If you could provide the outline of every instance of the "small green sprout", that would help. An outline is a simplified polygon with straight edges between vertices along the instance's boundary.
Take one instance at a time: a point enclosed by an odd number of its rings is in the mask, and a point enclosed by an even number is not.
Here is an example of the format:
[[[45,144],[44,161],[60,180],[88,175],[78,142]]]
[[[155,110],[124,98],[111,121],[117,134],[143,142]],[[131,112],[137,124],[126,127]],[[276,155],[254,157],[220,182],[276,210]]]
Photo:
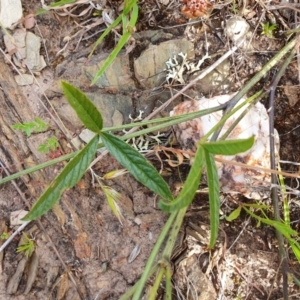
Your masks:
[[[13,129],[18,130],[25,132],[28,137],[31,136],[32,133],[37,133],[45,131],[48,129],[49,125],[47,122],[45,122],[39,118],[37,116],[33,122],[21,123],[19,123],[12,125]]]
[[[0,239],[3,240],[7,240],[9,237],[10,236],[9,233],[5,232],[4,232],[0,235]]]
[[[231,11],[235,14],[237,14],[239,9],[239,7],[238,3],[234,0],[231,5],[230,8]]]
[[[24,252],[25,255],[27,259],[30,257],[33,252],[35,248],[35,245],[33,239],[31,239],[25,234],[27,233],[23,233],[23,241],[21,245],[17,248],[17,252]]]
[[[54,136],[53,136],[49,138],[45,141],[45,143],[39,145],[38,151],[41,152],[43,152],[47,154],[51,151],[52,151],[56,150],[59,146],[58,139]]]
[[[265,35],[270,38],[273,38],[274,36],[273,34],[277,26],[276,24],[271,24],[268,22],[266,23],[261,23],[262,29],[262,35]]]

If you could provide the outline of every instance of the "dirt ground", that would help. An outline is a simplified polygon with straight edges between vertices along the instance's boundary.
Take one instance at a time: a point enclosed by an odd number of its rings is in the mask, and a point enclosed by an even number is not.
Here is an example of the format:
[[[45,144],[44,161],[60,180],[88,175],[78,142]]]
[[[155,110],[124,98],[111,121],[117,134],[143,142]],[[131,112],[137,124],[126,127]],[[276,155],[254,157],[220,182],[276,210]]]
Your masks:
[[[124,217],[121,224],[111,211],[102,190],[93,183],[91,175],[88,171],[75,188],[66,191],[57,205],[37,222],[32,222],[25,231],[35,241],[35,254],[28,260],[23,258],[25,254],[16,252],[21,236],[17,236],[5,250],[0,267],[0,299],[16,300],[29,299],[118,299],[139,279],[154,244],[168,216],[156,207],[157,197],[127,174],[105,183],[123,195],[119,204]],[[179,245],[177,254],[173,256],[174,272],[173,277],[174,290],[173,299],[227,299],[269,300],[282,299],[282,280],[276,235],[271,227],[260,224],[244,213],[236,220],[228,223],[225,219],[238,205],[239,201],[252,202],[246,198],[222,195],[220,231],[217,245],[211,253],[207,248],[209,237],[209,210],[207,193],[198,193],[188,211],[181,231],[183,238]],[[79,5],[68,17],[61,11],[50,11],[36,18],[38,26],[30,30],[45,40],[40,53],[47,58],[47,66],[38,77],[39,86],[13,87],[23,93],[20,109],[26,109],[23,119],[28,120],[36,116],[51,122],[51,133],[58,131],[38,98],[53,112],[43,96],[44,91],[53,101],[61,101],[51,88],[58,79],[74,80],[86,93],[97,93],[98,89],[74,77],[76,65],[85,61],[98,34],[94,35],[103,25],[87,30],[80,40],[80,34],[72,38],[66,47],[66,37],[72,37],[80,28],[80,24],[93,15],[77,17],[89,4]],[[162,30],[166,34],[153,44],[164,42],[169,34],[178,39],[186,38],[193,42],[196,57],[202,57],[207,44],[211,59],[204,63],[206,67],[228,50],[230,44],[224,33],[224,23],[234,12],[233,3],[219,3],[209,18],[199,22],[190,28],[186,28],[187,19],[181,13],[182,2],[140,1],[140,13],[136,31]],[[189,95],[199,94],[209,96],[224,92],[235,92],[288,42],[281,32],[294,14],[291,10],[288,16],[270,11],[266,12],[263,5],[249,1],[249,3],[236,3],[241,11],[244,4],[244,11],[240,12],[252,29],[251,49],[239,51],[229,59],[229,74],[225,88],[204,87],[204,82],[190,91]],[[300,130],[298,126],[300,115],[298,64],[295,57],[278,85],[275,101],[275,126],[280,136],[280,158],[285,161],[300,162]],[[16,180],[16,184],[20,189],[21,195],[11,182],[0,186],[0,225],[3,231],[12,232],[15,228],[10,227],[9,218],[11,212],[29,208],[64,165],[63,161],[35,175]],[[36,163],[46,161],[49,157],[40,155],[31,147],[40,143],[49,133],[29,138],[19,135],[10,139],[2,128],[0,160],[12,173],[30,165],[29,156]],[[190,166],[188,162],[174,169],[164,162],[165,173],[164,177],[174,193],[187,175]],[[95,171],[102,176],[110,171],[121,168],[114,158],[108,155],[95,166]],[[299,230],[299,199],[294,195],[290,197],[291,225],[295,230]],[[135,81],[134,89],[129,93],[122,91],[122,95],[132,97],[132,116],[138,114],[138,106],[132,94],[147,90],[136,81],[137,74],[133,74]],[[259,23],[271,22],[274,17],[278,25],[273,38],[263,35]],[[137,59],[149,45],[142,42],[133,43],[129,57],[131,62]],[[96,53],[96,57],[109,52],[115,44],[115,35],[111,33]],[[37,11],[40,7],[40,1],[23,1],[23,15]],[[299,276],[300,268],[295,256],[290,251],[289,266],[293,273]],[[273,70],[259,82],[256,89],[267,88],[274,76]],[[290,299],[299,299],[300,292],[294,281],[289,281]],[[74,138],[81,130],[80,126],[66,120],[65,124]],[[70,152],[65,137],[58,132],[62,155]],[[10,141],[24,141],[27,150],[8,145]],[[298,166],[283,163],[283,171],[298,172]],[[107,7],[117,10],[122,1],[107,1]],[[153,154],[149,160],[159,168],[160,162]],[[296,179],[285,182],[297,191]],[[141,249],[136,258],[131,260],[131,253],[137,249]],[[0,167],[0,176],[5,177],[5,170]],[[157,298],[163,299],[163,288]],[[13,68],[9,67],[10,76],[14,75]],[[264,104],[268,107],[268,99],[263,99]],[[12,112],[11,122],[8,126],[14,125]],[[7,107],[2,109],[11,109],[6,98]],[[180,88],[173,86],[173,93]],[[112,88],[106,94],[113,95]],[[192,293],[187,287],[192,286]],[[131,64],[130,72],[134,72]]]

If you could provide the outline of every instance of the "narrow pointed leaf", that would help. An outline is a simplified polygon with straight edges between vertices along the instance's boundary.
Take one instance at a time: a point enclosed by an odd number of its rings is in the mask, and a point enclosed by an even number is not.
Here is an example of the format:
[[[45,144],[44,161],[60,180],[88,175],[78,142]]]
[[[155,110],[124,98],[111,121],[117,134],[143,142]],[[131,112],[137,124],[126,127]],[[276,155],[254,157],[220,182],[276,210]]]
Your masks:
[[[64,94],[69,103],[76,112],[78,116],[85,126],[93,132],[97,133],[102,130],[103,124],[103,120],[101,115],[94,104],[92,103],[86,95],[69,83],[62,81],[61,83]]]
[[[165,199],[172,200],[172,195],[168,185],[154,167],[137,151],[131,147],[123,141],[114,136],[107,133],[101,132],[100,135],[103,143],[107,149],[121,164],[124,167],[132,174],[135,179]]]
[[[95,84],[104,73],[107,69],[112,63],[129,39],[131,35],[131,32],[136,23],[138,16],[138,5],[134,4],[132,8],[132,13],[130,21],[129,20],[128,28],[123,28],[124,32],[120,39],[119,39],[118,43],[103,64],[100,69],[96,74],[92,82],[92,85]],[[126,16],[123,12],[122,19],[126,18]]]
[[[277,221],[260,217],[255,214],[250,210],[244,206],[243,205],[243,209],[251,216],[256,219],[260,222],[267,224],[274,227],[277,230],[284,236],[287,238],[288,238],[293,235],[293,236],[297,236],[298,233],[294,230],[287,224]]]
[[[239,207],[232,212],[231,212],[229,216],[227,217],[226,218],[227,221],[230,222],[236,219],[240,216],[241,210],[242,207],[240,205]]]
[[[215,244],[218,235],[219,225],[219,220],[220,198],[219,200],[220,189],[219,180],[216,165],[214,159],[213,154],[204,149],[206,163],[207,179],[208,186],[209,190],[209,195],[210,217],[210,229],[211,231],[209,249],[213,248]]]
[[[172,212],[180,209],[184,207],[189,205],[192,201],[197,190],[201,179],[203,169],[205,165],[205,160],[203,147],[199,146],[197,150],[194,161],[187,178],[183,187],[178,197],[173,201],[169,203],[163,202],[165,201],[160,201],[158,205],[161,210],[168,212]]]
[[[93,85],[97,82],[107,69],[113,62],[114,60],[117,56],[130,37],[131,35],[132,34],[127,32],[122,35],[115,48],[111,52],[99,70],[94,77],[92,82],[91,85]]]
[[[218,155],[235,155],[235,154],[244,152],[248,150],[253,146],[254,142],[254,137],[251,137],[247,139],[231,140],[224,140],[213,142],[205,143],[201,143],[201,145],[209,152]]]
[[[290,242],[290,239],[289,242],[296,257],[299,263],[300,263],[300,250],[299,245],[293,238]]]
[[[100,37],[99,37],[94,45],[94,46],[88,57],[89,58],[91,57],[97,47],[104,39],[112,30],[115,27],[120,23],[122,19],[122,15],[119,15],[114,21],[111,25],[108,26],[106,30],[102,33]]]
[[[59,200],[62,193],[65,189],[73,187],[81,178],[90,164],[97,150],[98,143],[99,139],[99,135],[96,135],[71,161],[67,164],[63,170],[50,185],[44,193],[33,206],[30,212],[22,219],[27,221],[36,219],[45,213],[52,208],[55,203]]]

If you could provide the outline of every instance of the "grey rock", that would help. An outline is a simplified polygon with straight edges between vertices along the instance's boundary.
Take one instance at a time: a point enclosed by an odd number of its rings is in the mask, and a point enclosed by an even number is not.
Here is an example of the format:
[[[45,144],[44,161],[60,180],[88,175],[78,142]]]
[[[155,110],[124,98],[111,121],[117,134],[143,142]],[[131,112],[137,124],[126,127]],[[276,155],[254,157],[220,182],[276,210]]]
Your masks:
[[[237,45],[238,45],[243,48],[247,47],[247,35],[249,31],[250,27],[246,20],[239,16],[234,16],[229,19],[226,24],[226,33],[229,38]]]
[[[21,19],[23,14],[22,11],[22,5],[21,0],[1,0],[0,3],[0,21],[2,25],[6,28],[10,28],[13,24],[17,22]]]
[[[147,30],[145,31],[133,33],[133,38],[139,41],[143,41],[147,40],[152,43],[157,43],[158,41],[165,40],[169,40],[173,38],[173,35],[169,33],[167,33],[162,30]]]
[[[213,91],[227,91],[230,89],[231,83],[229,79],[230,64],[229,60],[225,60],[219,65],[215,69],[202,79],[197,82],[195,86],[196,94],[192,96],[193,89],[188,92],[189,96],[194,97],[198,95],[199,97],[199,91],[204,94],[208,94]],[[191,81],[197,77],[203,70],[194,73],[190,76],[189,81]]]
[[[124,118],[122,114],[119,110],[115,110],[113,114],[111,120],[112,118],[112,122],[113,126],[121,126],[123,124],[124,120]]]
[[[95,85],[102,89],[105,88],[110,88],[116,91],[122,91],[126,90],[126,91],[135,89],[135,85],[133,80],[131,77],[131,73],[129,63],[129,59],[128,55],[119,55],[109,67],[106,71],[96,83]],[[91,82],[94,77],[101,67],[105,61],[105,58],[103,60],[93,65],[89,66],[83,65],[82,68],[82,73],[86,75],[86,76]]]
[[[31,32],[27,32],[25,41],[26,43],[26,57],[25,62],[29,69],[33,71],[41,70],[40,69],[40,65],[41,63],[40,58],[40,54],[41,38],[37,36]]]
[[[33,75],[28,74],[24,74],[22,75],[16,75],[15,78],[17,84],[21,86],[27,85],[31,85],[34,81],[34,79]]]
[[[166,67],[166,62],[168,59],[181,52],[187,53],[187,59],[194,59],[194,45],[186,39],[179,39],[177,40],[172,40],[164,42],[158,45],[150,45],[149,48],[144,51],[139,58],[136,59],[134,63],[135,76],[139,81],[142,86],[150,89],[158,86],[164,82],[166,75],[164,71]]]
[[[104,127],[113,127],[113,116],[116,110],[117,110],[123,113],[126,123],[129,119],[129,115],[132,111],[132,102],[131,97],[124,95],[103,94],[97,93],[86,93],[90,100],[96,105],[97,109],[101,112],[103,119]]]

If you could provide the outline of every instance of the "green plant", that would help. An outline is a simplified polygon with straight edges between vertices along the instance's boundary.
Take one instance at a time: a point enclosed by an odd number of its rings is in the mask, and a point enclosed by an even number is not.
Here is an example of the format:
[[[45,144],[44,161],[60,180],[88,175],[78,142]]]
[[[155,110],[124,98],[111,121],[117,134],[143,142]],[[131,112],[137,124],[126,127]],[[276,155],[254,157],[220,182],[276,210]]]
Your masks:
[[[110,66],[118,54],[129,39],[133,31],[137,21],[138,17],[138,7],[137,0],[124,0],[124,8],[121,14],[114,21],[103,33],[96,42],[89,56],[89,58],[91,57],[96,48],[111,31],[117,26],[122,23],[123,32],[116,46],[105,61],[95,76],[92,82],[92,85],[96,83],[100,77],[104,74],[105,70]]]
[[[168,296],[171,296],[171,267],[168,262],[187,208],[194,198],[204,167],[206,169],[210,194],[209,199],[210,205],[211,235],[209,247],[213,248],[217,238],[219,221],[219,180],[217,174],[215,162],[213,158],[214,154],[233,155],[247,150],[253,145],[254,137],[243,140],[235,140],[212,142],[205,141],[217,127],[215,127],[199,142],[193,165],[181,192],[178,197],[174,200],[167,184],[152,165],[136,150],[120,139],[104,131],[102,117],[92,102],[78,89],[66,82],[62,82],[62,88],[67,99],[85,126],[96,134],[94,138],[81,150],[77,152],[75,157],[70,161],[33,206],[33,207],[23,220],[34,220],[48,211],[60,198],[61,194],[65,189],[73,187],[81,178],[91,162],[98,148],[104,145],[108,150],[133,176],[137,180],[153,191],[163,199],[159,203],[160,208],[171,214],[149,259],[142,277],[135,291],[133,299],[140,299],[144,285],[152,271],[154,260],[166,236],[171,234],[162,256],[165,262],[157,264],[155,269],[160,274],[157,278],[158,283],[165,277]],[[231,115],[253,99],[250,99],[242,103],[222,119],[217,126],[222,126]],[[102,185],[108,199],[114,201],[116,195],[104,185]],[[100,136],[103,144],[98,145]],[[110,174],[105,177],[109,178],[116,174]],[[156,293],[154,288],[152,295]]]
[[[236,0],[233,0],[232,4],[230,6],[230,10],[235,14],[237,14],[239,10],[239,5]]]
[[[49,137],[51,138],[46,139],[45,143],[40,144],[38,150],[38,151],[46,153],[46,154],[57,149],[59,146],[58,140],[55,136]]]
[[[37,218],[49,210],[59,199],[62,192],[67,188],[71,188],[79,181],[91,162],[98,148],[98,144],[100,136],[104,145],[117,160],[140,182],[165,199],[172,200],[172,195],[168,186],[153,166],[137,151],[132,148],[127,144],[116,137],[102,130],[103,124],[102,117],[94,105],[82,92],[66,82],[62,82],[62,86],[64,93],[70,104],[76,112],[83,123],[86,127],[95,133],[94,138],[80,151],[76,155],[66,166],[63,170],[34,205],[25,218],[27,220],[32,220]]]
[[[26,133],[27,136],[31,136],[32,133],[38,133],[43,132],[47,130],[49,126],[50,125],[37,117],[34,121],[25,123],[19,123],[12,125],[13,129],[22,131],[22,132]]]
[[[91,171],[93,172],[93,177],[96,178],[96,179],[98,183],[105,195],[108,203],[112,211],[118,219],[121,224],[122,222],[123,217],[121,211],[121,210],[118,204],[118,202],[122,199],[122,195],[116,191],[116,190],[111,187],[104,184],[103,181],[116,178],[128,172],[124,169],[120,169],[122,170],[115,170],[110,172],[106,174],[102,177],[98,176],[95,172]]]
[[[277,25],[275,24],[271,24],[268,22],[266,23],[261,23],[262,29],[262,33],[260,34],[264,35],[268,36],[266,37],[272,38],[275,36],[273,35],[275,30],[276,30]]]
[[[63,160],[72,159],[66,166],[61,173],[50,185],[25,218],[29,220],[35,219],[50,209],[55,202],[59,200],[61,194],[66,188],[74,186],[84,173],[98,148],[106,146],[118,159],[136,177],[140,173],[144,175],[145,171],[143,164],[146,160],[139,157],[135,160],[136,151],[130,147],[122,149],[122,141],[137,136],[198,117],[220,110],[225,110],[224,106],[217,107],[184,115],[124,125],[119,127],[107,128],[102,128],[102,116],[81,92],[67,83],[63,83],[65,96],[80,117],[85,126],[95,131],[95,137],[84,149],[64,156],[6,177],[0,180],[0,184],[54,164]],[[150,276],[156,273],[156,283],[164,279],[166,283],[166,299],[171,299],[171,273],[170,258],[174,244],[188,205],[193,199],[197,180],[201,178],[201,171],[197,167],[209,165],[211,175],[208,182],[212,193],[210,204],[212,201],[211,216],[211,229],[212,235],[210,247],[214,244],[213,240],[216,236],[218,231],[219,213],[218,209],[219,205],[217,189],[213,186],[216,181],[212,156],[216,153],[222,153],[227,150],[229,154],[242,148],[250,147],[252,140],[248,139],[243,141],[230,141],[234,144],[228,145],[217,142],[210,147],[206,140],[200,140],[195,160],[197,166],[192,168],[189,175],[178,198],[173,200],[171,195],[167,191],[167,197],[161,193],[161,186],[165,187],[165,183],[162,178],[158,179],[159,183],[151,181],[146,185],[165,200],[159,202],[163,209],[171,212],[169,217],[152,251],[140,280],[124,295],[119,299],[141,299],[143,289]],[[297,39],[292,40],[268,62],[264,68],[258,73],[226,104],[227,108],[235,106],[240,99],[273,67],[295,46]],[[122,129],[152,124],[158,123],[153,128],[148,128],[117,138],[110,133]],[[228,118],[251,100],[247,100],[229,113],[226,109],[224,118],[208,133],[216,132]],[[151,291],[153,298],[156,292],[155,288],[158,284]],[[104,142],[98,144],[99,135]],[[171,100],[181,94],[177,93]],[[151,173],[151,177],[157,174],[157,173]]]
[[[35,245],[34,241],[27,236],[26,233],[23,232],[21,245],[17,248],[17,253],[24,252],[26,258],[29,258],[35,249]]]
[[[248,214],[252,217],[258,221],[258,227],[262,223],[271,226],[275,229],[279,231],[286,239],[290,245],[298,261],[300,262],[300,244],[298,243],[299,235],[296,231],[291,228],[289,223],[284,220],[281,222],[269,219],[266,215],[265,210],[271,210],[270,206],[266,205],[253,203],[254,204],[248,204],[242,203],[225,219],[230,222],[239,217],[242,209]],[[258,216],[258,213],[259,213],[265,217]]]
[[[5,232],[4,232],[0,235],[0,239],[3,240],[7,240],[9,237],[10,236],[9,233]]]

